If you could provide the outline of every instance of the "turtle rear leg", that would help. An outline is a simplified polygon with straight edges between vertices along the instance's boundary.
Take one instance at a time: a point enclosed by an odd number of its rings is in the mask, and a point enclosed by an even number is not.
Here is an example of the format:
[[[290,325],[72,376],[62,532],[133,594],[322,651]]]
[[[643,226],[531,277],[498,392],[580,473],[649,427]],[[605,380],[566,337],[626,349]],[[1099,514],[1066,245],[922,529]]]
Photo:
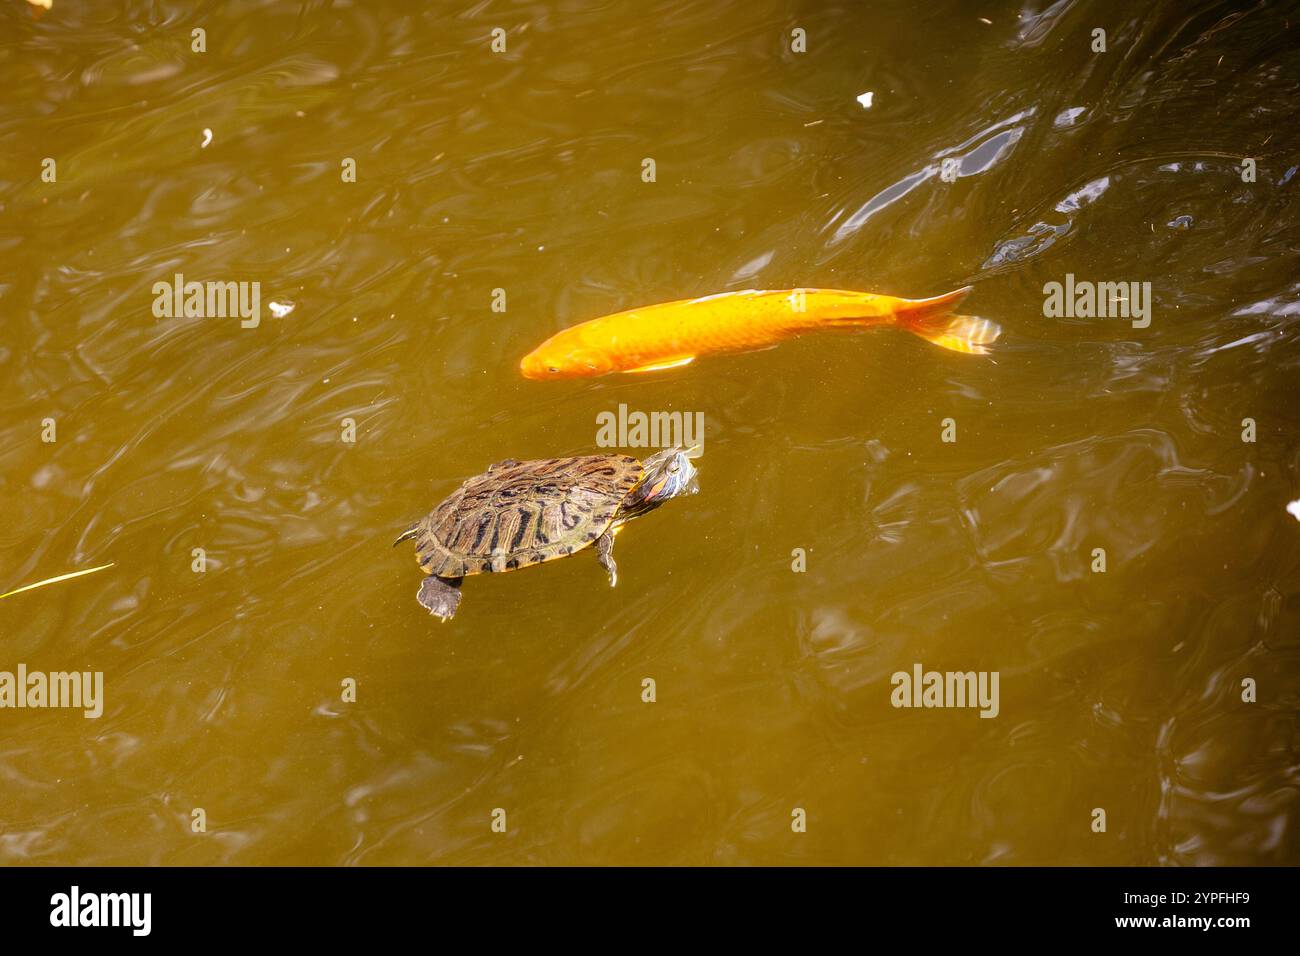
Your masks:
[[[597,540],[595,544],[598,560],[608,573],[611,588],[617,585],[617,566],[612,554],[612,550],[614,542],[614,534],[607,529]]]
[[[424,578],[417,593],[418,602],[443,622],[450,620],[455,614],[461,599],[461,578],[442,578],[431,575]]]

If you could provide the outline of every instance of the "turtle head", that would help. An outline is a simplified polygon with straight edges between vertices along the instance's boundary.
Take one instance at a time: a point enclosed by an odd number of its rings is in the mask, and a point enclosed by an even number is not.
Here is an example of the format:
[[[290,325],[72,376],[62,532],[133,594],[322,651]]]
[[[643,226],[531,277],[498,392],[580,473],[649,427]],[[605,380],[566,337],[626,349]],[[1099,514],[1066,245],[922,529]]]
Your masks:
[[[697,469],[691,461],[691,452],[678,447],[660,451],[649,457],[642,463],[644,477],[633,493],[638,511],[653,508],[674,497],[698,493]]]

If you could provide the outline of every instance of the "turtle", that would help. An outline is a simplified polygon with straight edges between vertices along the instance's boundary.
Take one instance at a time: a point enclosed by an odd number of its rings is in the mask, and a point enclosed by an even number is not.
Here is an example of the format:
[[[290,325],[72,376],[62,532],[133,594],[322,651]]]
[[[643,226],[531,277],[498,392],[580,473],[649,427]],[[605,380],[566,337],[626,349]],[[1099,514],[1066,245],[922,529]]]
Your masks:
[[[473,574],[506,572],[568,556],[593,546],[613,588],[617,583],[617,567],[612,554],[614,536],[627,521],[655,509],[671,498],[698,492],[696,469],[689,458],[699,453],[672,447],[650,455],[643,463],[630,455],[606,454],[524,461],[509,458],[491,465],[485,472],[470,478],[425,517],[401,533],[393,545],[414,538],[417,561],[426,575],[417,592],[418,602],[444,623],[453,617],[460,603],[462,578]]]

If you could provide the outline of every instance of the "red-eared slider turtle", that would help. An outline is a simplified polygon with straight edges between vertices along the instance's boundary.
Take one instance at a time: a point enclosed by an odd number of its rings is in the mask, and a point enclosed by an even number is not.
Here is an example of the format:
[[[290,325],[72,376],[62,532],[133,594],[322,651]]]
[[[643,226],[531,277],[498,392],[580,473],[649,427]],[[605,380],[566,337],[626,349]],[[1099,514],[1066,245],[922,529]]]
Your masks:
[[[617,572],[612,550],[614,535],[624,523],[679,495],[697,492],[696,471],[685,450],[667,449],[648,457],[644,463],[625,455],[599,455],[520,462],[511,458],[493,465],[486,472],[469,479],[422,520],[402,533],[395,543],[414,537],[418,562],[427,575],[416,594],[420,604],[445,622],[453,617],[461,598],[460,585],[465,575],[509,571],[567,556],[594,544],[599,561],[608,573],[611,587],[617,584]]]

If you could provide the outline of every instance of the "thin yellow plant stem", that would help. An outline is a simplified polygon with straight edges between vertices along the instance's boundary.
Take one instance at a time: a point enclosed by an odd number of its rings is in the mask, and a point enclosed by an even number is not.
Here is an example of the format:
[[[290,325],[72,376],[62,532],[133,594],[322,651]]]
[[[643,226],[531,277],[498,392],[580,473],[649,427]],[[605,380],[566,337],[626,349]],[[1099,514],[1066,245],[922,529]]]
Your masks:
[[[0,595],[0,600],[16,594],[65,580],[97,572],[111,567],[115,564],[111,562],[108,564],[83,570],[72,572],[47,579],[15,589]]]

